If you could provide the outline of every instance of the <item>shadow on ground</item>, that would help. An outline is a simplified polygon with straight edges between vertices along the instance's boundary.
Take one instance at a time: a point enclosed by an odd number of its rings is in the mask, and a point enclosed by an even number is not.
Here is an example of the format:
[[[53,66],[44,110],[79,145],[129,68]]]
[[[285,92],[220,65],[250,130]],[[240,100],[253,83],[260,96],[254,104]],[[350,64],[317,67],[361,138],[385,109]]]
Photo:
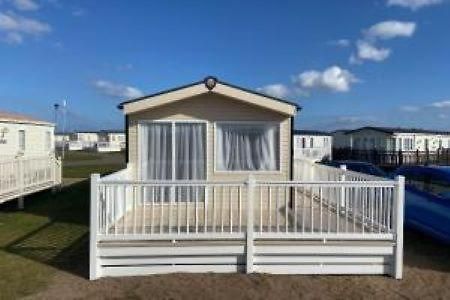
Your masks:
[[[88,260],[89,238],[88,232],[89,216],[89,180],[84,180],[65,187],[53,195],[49,190],[26,197],[25,210],[21,212],[17,212],[15,200],[3,206],[2,211],[12,213],[16,212],[27,222],[27,215],[39,216],[47,219],[39,226],[21,236],[10,241],[2,247],[3,251],[40,262],[70,273],[87,278],[88,274]]]
[[[425,269],[450,273],[450,245],[446,245],[435,240],[421,233],[410,228],[405,228],[404,241],[404,265],[409,267],[421,269]],[[450,224],[446,225],[450,227]]]

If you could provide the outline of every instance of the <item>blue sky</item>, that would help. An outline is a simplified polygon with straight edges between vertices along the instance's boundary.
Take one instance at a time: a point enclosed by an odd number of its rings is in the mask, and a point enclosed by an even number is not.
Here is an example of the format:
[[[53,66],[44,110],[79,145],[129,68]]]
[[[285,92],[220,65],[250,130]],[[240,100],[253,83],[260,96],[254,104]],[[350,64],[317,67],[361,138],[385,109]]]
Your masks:
[[[376,125],[450,129],[450,4],[450,0],[284,1],[150,1],[98,0],[94,1],[32,0],[0,0],[0,109],[25,113],[52,120],[53,103],[68,100],[68,129],[91,129],[122,128],[124,118],[115,105],[128,98],[197,81],[210,74],[237,85],[266,92],[298,102],[304,107],[296,121],[296,127],[304,129],[323,129],[350,128],[367,124]]]

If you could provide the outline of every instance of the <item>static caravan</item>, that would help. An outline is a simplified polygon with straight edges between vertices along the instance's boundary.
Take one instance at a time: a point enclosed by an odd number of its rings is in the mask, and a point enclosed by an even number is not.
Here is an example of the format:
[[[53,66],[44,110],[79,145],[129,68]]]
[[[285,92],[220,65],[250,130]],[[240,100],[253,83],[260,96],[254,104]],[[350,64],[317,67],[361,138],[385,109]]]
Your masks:
[[[374,127],[368,126],[352,130],[345,131],[344,136],[338,138],[343,138],[347,141],[342,144],[351,149],[358,150],[398,151],[402,151],[406,152],[411,151],[424,151],[435,152],[441,149],[450,147],[450,132],[446,131],[431,130],[410,128],[382,127]]]
[[[54,147],[55,142],[54,135],[54,124],[27,116],[13,113],[0,112],[0,203],[16,198],[20,198],[27,194],[58,185],[61,181],[61,166],[59,161],[55,157]]]
[[[296,104],[220,81],[213,77],[208,77],[203,81],[125,102],[119,106],[125,114],[128,168],[104,177],[94,173],[91,178],[90,278],[177,272],[244,272],[311,274],[391,274],[397,278],[402,278],[402,238],[403,184],[401,180],[393,181],[321,165],[309,161],[293,159],[292,136],[293,119],[299,109]]]
[[[84,146],[85,144],[83,142],[75,140],[70,140],[68,144],[68,150],[71,151],[80,151],[86,148]]]
[[[118,152],[124,150],[126,146],[125,140],[126,140],[124,131],[112,130],[103,130],[99,132],[99,141],[96,146],[97,151],[100,152]]]
[[[90,131],[79,131],[81,132],[76,132],[72,133],[71,138],[71,143],[69,143],[69,150],[74,150],[91,149],[95,148],[96,145],[99,140],[99,136],[98,132]]]
[[[56,132],[55,135],[55,146],[58,148],[68,147],[67,146],[70,140],[71,133],[61,132]]]
[[[0,158],[6,158],[23,157],[49,155],[54,152],[54,145],[55,141],[54,136],[54,125],[48,122],[39,120],[23,115],[13,113],[1,112],[0,110]]]
[[[313,161],[323,161],[332,159],[332,135],[326,132],[317,131],[313,130],[295,130],[293,138],[294,154],[294,158],[307,159]]]

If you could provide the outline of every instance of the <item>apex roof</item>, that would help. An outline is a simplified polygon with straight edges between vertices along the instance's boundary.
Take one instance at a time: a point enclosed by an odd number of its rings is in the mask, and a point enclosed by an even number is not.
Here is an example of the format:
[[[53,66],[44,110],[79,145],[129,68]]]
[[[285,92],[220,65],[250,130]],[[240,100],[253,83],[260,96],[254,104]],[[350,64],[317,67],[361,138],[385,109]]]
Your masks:
[[[141,97],[125,101],[119,104],[118,108],[123,110],[127,114],[154,107],[170,103],[187,98],[208,93],[213,93],[229,97],[258,106],[263,107],[293,116],[301,107],[296,103],[251,90],[218,80],[215,76],[207,76],[204,80]]]

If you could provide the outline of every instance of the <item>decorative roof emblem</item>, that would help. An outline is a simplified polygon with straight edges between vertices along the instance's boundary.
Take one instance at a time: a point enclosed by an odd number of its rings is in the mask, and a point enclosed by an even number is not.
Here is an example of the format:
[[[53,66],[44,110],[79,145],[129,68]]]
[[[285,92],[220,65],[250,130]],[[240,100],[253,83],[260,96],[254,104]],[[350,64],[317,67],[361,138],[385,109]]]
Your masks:
[[[212,76],[209,76],[204,79],[204,83],[206,88],[211,91],[215,87],[218,80],[216,80],[218,79]]]

